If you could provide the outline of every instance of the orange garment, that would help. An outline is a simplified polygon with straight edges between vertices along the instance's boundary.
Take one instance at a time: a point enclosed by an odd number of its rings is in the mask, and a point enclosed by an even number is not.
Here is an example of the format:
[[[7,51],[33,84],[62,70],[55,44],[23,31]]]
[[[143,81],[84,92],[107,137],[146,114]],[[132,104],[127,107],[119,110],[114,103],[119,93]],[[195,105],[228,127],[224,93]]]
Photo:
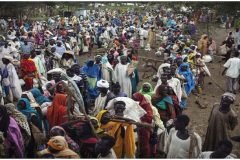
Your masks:
[[[67,115],[67,108],[66,103],[67,95],[65,94],[61,94],[57,93],[54,98],[51,106],[48,107],[47,112],[47,119],[49,123],[50,128],[53,128],[51,127],[59,125],[67,121],[67,118],[65,117],[63,117]]]

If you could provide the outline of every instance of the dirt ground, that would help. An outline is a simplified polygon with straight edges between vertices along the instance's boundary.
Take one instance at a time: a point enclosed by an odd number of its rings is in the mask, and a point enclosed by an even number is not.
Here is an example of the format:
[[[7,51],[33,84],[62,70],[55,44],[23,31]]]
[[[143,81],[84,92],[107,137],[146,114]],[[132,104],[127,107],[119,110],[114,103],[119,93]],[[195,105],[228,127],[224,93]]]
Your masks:
[[[212,78],[206,77],[205,80],[205,84],[202,95],[198,96],[191,94],[188,100],[188,104],[187,109],[183,112],[190,117],[191,122],[189,127],[199,134],[202,138],[202,142],[204,142],[205,136],[207,129],[208,123],[208,119],[214,103],[220,102],[221,96],[224,92],[215,84],[215,82],[223,88],[225,89],[225,83],[226,78],[220,74],[222,73],[224,61],[223,63],[220,58],[215,56],[213,63],[208,63],[207,65],[212,75]],[[228,30],[217,28],[213,29],[215,30],[211,30],[210,34],[216,42],[218,47],[223,40],[227,35]],[[142,56],[150,58],[157,59],[161,60],[163,58],[156,57],[154,50],[150,52],[146,52],[143,50],[139,50],[138,56]],[[240,107],[239,92],[237,95],[236,101],[232,107],[240,117],[239,109],[240,111]],[[143,82],[150,82],[155,86],[156,83],[152,82],[151,79],[152,77],[145,79],[142,78],[143,73],[141,68],[139,72],[141,82],[138,86],[139,89]],[[240,144],[233,141],[234,147],[233,153],[240,157]],[[84,55],[80,57],[80,65],[86,60],[90,58],[94,58],[95,54],[90,56]],[[233,136],[240,135],[240,123],[232,133]],[[198,105],[195,102],[197,99],[207,107],[206,109],[200,109]],[[143,67],[145,60],[141,60],[139,63],[139,68]],[[161,63],[154,67],[158,68]],[[206,29],[202,28],[201,33]],[[102,54],[104,53],[99,53]]]

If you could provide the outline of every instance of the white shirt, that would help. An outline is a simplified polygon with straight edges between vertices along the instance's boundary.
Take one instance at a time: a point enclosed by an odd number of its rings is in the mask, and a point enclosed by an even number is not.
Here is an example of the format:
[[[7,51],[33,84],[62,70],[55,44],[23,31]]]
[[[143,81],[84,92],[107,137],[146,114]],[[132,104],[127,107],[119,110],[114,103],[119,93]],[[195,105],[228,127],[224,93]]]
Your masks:
[[[208,151],[200,153],[199,157],[197,158],[202,159],[210,159],[210,155],[214,152],[212,151]],[[235,159],[235,155],[231,154],[227,156],[223,159]]]
[[[238,77],[240,73],[239,70],[240,72],[240,59],[237,57],[232,57],[234,58],[230,58],[224,65],[225,68],[228,68],[226,72],[226,76],[230,77],[231,78],[238,78]]]

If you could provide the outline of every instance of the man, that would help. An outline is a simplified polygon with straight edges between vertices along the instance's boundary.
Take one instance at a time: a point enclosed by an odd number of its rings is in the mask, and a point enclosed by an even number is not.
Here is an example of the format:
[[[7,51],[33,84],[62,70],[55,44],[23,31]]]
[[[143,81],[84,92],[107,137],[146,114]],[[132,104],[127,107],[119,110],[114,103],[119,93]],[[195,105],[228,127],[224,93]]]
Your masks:
[[[167,158],[197,158],[199,154],[201,151],[201,140],[200,136],[196,133],[190,133],[186,128],[188,125],[190,120],[188,116],[186,115],[178,115],[180,116],[177,116],[174,126],[175,124],[175,130],[173,127],[170,131],[166,146],[165,147],[165,153],[167,154]]]
[[[224,65],[225,68],[223,72],[222,73],[223,76],[225,74],[227,77],[227,90],[228,92],[236,94],[236,93],[238,86],[238,79],[240,72],[240,62],[239,55],[240,53],[236,51],[234,57],[229,59]]]
[[[99,96],[96,98],[95,103],[95,107],[93,111],[93,114],[96,116],[101,110],[105,109],[106,106],[109,101],[110,100],[116,97],[110,92],[108,88],[109,88],[109,83],[105,80],[101,80],[97,82],[97,86],[100,92]]]
[[[215,104],[213,107],[209,120],[208,127],[202,151],[211,151],[215,150],[219,142],[223,139],[230,139],[230,131],[234,130],[234,129],[238,123],[237,118],[236,112],[232,110],[231,105],[235,100],[235,95],[231,93],[227,92],[222,95],[221,102],[220,104]]]
[[[175,74],[173,71],[172,73],[170,69],[167,69],[165,73],[165,76],[161,77],[161,79],[159,79],[158,83],[159,85],[154,88],[156,88],[160,85],[162,84],[162,80],[160,80],[166,76],[167,78],[167,83],[174,91],[177,97],[179,102],[181,101],[182,93],[181,84],[180,80],[174,77],[175,75]],[[174,67],[172,66],[171,66],[172,68]]]
[[[210,151],[202,152],[199,156],[198,158],[203,159],[234,159],[235,157],[231,154],[233,146],[231,142],[232,141],[227,140],[224,140],[220,141],[217,147],[214,151]]]
[[[116,141],[114,137],[107,135],[106,135],[102,137],[101,138],[96,144],[95,147],[95,151],[98,156],[99,159],[117,159],[116,155],[113,149],[111,148],[115,145]]]
[[[118,63],[115,68],[115,75],[116,79],[119,83],[121,87],[121,92],[125,92],[128,96],[129,97],[131,98],[132,94],[132,88],[131,81],[130,77],[133,76],[134,73],[132,71],[129,75],[129,63],[127,63],[127,57],[125,56],[121,56],[120,61],[121,59],[121,63]]]
[[[12,63],[10,62],[14,59],[10,56],[5,55],[2,59],[3,63],[5,66],[3,70],[2,79],[3,77],[3,84],[5,92],[5,94],[10,96],[9,99],[12,103],[14,101],[12,100],[17,100],[21,97],[22,93],[22,89],[20,83],[19,78],[16,72],[16,70]]]
[[[131,124],[126,123],[122,122],[114,122],[110,121],[110,113],[106,110],[102,110],[96,117],[101,124],[100,128],[104,130],[107,134],[115,138],[116,139],[116,143],[113,148],[116,154],[117,158],[134,158],[135,156],[135,138],[134,134],[133,125]],[[118,101],[114,103],[114,106],[115,116],[119,117],[123,117],[124,115],[123,113],[126,108],[126,106],[125,102],[121,101]]]
[[[112,93],[117,97],[127,97],[127,94],[123,92],[121,92],[121,87],[119,83],[117,81],[116,83],[112,85]]]
[[[36,51],[34,49],[31,54],[31,58],[35,64],[37,71],[39,76],[45,76],[46,74],[44,66],[40,58],[36,55]]]

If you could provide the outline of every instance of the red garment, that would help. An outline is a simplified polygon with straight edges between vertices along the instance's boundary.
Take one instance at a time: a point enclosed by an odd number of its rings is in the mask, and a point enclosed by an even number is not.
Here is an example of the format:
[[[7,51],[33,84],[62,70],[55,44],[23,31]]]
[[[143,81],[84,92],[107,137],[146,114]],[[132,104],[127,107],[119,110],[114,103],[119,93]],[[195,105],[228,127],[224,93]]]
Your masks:
[[[51,106],[48,107],[47,112],[47,119],[49,123],[50,128],[53,128],[51,127],[59,125],[61,124],[67,122],[67,117],[63,117],[67,115],[67,108],[66,104],[67,96],[66,94],[61,94],[57,93],[54,98]]]
[[[145,98],[141,93],[138,92],[133,95],[135,99],[136,98],[139,102],[139,105],[147,112],[142,118],[141,116],[141,121],[143,122],[152,123],[153,116],[153,112],[151,107],[150,105]]]
[[[32,89],[33,87],[33,78],[36,78],[37,76],[36,74],[37,70],[35,64],[32,60],[26,59],[22,59],[20,62],[21,73],[23,78],[25,82],[25,89],[28,90]]]
[[[150,136],[152,132],[151,131],[149,128],[140,128],[139,131],[138,136],[139,134],[139,147],[140,153],[139,157],[142,158],[150,158],[151,156],[151,147],[149,141],[150,143]],[[141,116],[141,121],[143,122],[152,123],[153,117],[153,113],[152,109],[150,105],[145,98],[141,93],[138,92],[133,95],[133,96],[135,99],[139,101],[139,105],[146,111],[146,113],[142,118]]]

